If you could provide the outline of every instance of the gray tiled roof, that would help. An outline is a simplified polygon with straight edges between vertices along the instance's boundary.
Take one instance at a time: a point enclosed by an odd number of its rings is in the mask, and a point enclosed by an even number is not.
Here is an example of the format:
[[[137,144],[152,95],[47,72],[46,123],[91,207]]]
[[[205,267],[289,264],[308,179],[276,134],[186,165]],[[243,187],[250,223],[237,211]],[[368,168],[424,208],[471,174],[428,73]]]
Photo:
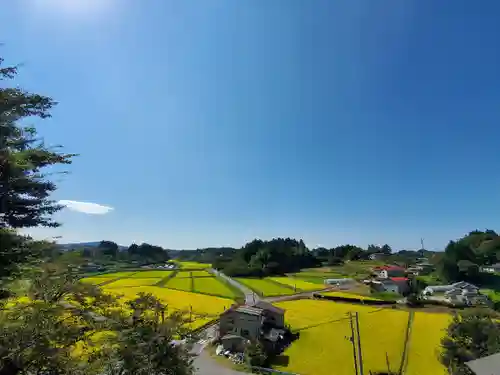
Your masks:
[[[257,307],[243,306],[239,306],[235,311],[242,313],[244,313],[250,315],[254,315],[258,316],[263,314],[263,309]]]

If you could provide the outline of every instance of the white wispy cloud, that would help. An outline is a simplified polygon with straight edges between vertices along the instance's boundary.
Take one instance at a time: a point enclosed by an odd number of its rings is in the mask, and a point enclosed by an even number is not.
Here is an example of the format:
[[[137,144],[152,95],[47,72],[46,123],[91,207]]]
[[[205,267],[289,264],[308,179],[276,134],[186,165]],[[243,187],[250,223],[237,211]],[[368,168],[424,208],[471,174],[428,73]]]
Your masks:
[[[62,205],[71,210],[79,212],[89,214],[100,215],[107,214],[114,209],[111,207],[94,203],[69,200],[60,200],[58,203]]]

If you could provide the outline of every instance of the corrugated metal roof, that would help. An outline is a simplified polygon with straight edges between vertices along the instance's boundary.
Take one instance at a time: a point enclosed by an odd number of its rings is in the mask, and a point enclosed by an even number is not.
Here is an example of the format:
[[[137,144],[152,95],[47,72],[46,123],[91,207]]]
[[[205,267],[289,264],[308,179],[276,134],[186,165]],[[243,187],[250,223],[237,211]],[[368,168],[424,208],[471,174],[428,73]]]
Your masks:
[[[285,312],[285,310],[271,304],[271,303],[264,301],[259,301],[251,305],[253,307],[260,308],[260,309],[272,311],[276,313],[280,314]]]
[[[247,314],[252,315],[258,316],[263,314],[263,309],[256,307],[244,306],[240,306],[242,307],[238,307],[235,311]]]

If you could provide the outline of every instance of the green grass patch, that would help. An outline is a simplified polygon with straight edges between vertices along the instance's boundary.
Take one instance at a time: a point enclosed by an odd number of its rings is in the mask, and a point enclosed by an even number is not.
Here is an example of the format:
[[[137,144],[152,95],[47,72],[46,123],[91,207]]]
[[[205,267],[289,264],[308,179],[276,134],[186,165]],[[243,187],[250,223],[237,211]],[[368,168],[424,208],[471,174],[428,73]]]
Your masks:
[[[236,280],[249,288],[261,296],[267,297],[272,296],[289,295],[294,294],[293,288],[265,279],[251,278],[236,278]]]
[[[307,291],[318,290],[326,287],[316,283],[311,283],[298,278],[290,277],[269,277],[267,279],[292,288],[297,292],[303,291]]]
[[[228,288],[226,284],[223,283],[214,277],[200,277],[198,278],[193,278],[193,291],[199,293],[219,296],[229,298],[235,298],[236,296],[232,289]]]
[[[192,280],[190,277],[186,278],[182,278],[174,277],[170,279],[163,285],[167,288],[191,292],[193,288],[192,287]]]

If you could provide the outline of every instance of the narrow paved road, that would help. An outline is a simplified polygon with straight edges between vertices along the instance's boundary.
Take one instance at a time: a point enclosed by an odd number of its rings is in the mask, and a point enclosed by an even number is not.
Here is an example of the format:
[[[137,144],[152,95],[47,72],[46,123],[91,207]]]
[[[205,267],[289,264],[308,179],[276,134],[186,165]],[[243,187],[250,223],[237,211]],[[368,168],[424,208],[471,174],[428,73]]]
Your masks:
[[[218,327],[217,323],[205,329],[201,334],[203,338],[194,345],[192,353],[196,354],[196,358],[194,360],[194,365],[197,369],[195,374],[199,375],[244,375],[245,373],[240,372],[224,367],[215,360],[204,350],[209,341],[214,338],[217,332]],[[214,269],[209,269],[210,272],[225,280],[236,288],[238,288],[245,296],[245,304],[252,304],[261,300],[259,296],[249,288],[221,272]],[[270,302],[275,302],[294,299],[311,297],[313,292],[305,292],[292,295],[266,298],[262,300]],[[314,292],[319,292],[328,290],[337,289],[334,287],[327,287],[327,288]]]
[[[203,350],[194,360],[194,365],[196,369],[196,374],[203,375],[247,375],[247,373],[239,372],[225,367],[218,363],[215,359],[211,358],[210,354]]]

